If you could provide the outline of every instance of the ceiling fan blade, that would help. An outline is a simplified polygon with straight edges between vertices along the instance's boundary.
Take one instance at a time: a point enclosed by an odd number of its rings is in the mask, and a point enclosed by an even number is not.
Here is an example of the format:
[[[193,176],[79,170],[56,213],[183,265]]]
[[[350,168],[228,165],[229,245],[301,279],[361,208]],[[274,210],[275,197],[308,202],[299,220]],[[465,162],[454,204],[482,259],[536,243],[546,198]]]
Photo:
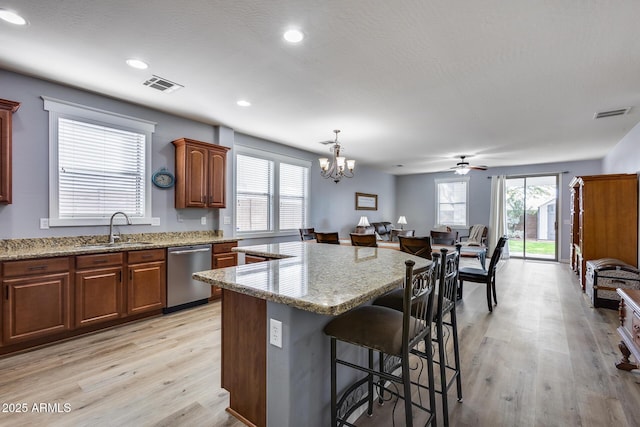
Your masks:
[[[469,165],[468,168],[474,170],[487,170],[488,168],[487,166],[481,165],[476,166],[472,165]]]

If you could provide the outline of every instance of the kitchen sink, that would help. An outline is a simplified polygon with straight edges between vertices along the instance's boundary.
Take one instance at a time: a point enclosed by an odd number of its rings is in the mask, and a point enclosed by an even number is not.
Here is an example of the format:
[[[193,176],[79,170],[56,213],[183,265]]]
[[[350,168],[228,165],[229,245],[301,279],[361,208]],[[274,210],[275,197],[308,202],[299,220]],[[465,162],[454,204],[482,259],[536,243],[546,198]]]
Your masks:
[[[134,246],[138,246],[151,245],[151,242],[117,242],[115,243],[97,243],[78,245],[84,249],[97,249],[118,248],[125,248]]]

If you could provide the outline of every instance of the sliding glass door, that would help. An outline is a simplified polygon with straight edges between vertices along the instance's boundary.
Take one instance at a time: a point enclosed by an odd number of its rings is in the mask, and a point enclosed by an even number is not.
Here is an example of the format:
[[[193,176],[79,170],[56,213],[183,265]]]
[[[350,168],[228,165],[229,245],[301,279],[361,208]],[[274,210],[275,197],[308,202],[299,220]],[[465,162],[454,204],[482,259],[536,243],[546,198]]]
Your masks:
[[[506,183],[507,222],[510,256],[534,259],[557,260],[557,247],[558,201],[557,197],[558,181],[558,175],[545,175],[543,176],[520,176],[508,177]]]

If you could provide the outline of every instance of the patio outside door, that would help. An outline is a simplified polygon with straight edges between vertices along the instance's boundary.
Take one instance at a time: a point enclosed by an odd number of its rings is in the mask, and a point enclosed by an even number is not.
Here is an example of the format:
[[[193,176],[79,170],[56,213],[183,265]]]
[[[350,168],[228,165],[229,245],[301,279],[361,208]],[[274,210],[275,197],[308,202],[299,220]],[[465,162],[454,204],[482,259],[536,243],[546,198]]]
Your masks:
[[[557,260],[557,223],[558,201],[557,197],[558,181],[558,175],[545,175],[543,176],[529,176],[507,177],[506,184],[507,221],[510,256],[532,259]]]

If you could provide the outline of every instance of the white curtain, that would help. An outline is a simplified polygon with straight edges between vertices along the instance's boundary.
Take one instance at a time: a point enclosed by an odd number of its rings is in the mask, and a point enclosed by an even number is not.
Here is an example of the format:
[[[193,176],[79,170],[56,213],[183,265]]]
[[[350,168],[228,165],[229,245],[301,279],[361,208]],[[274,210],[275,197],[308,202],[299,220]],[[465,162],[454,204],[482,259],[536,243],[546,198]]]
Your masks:
[[[491,187],[491,199],[490,222],[488,236],[489,251],[492,253],[500,237],[507,234],[506,196],[506,175],[492,176]],[[507,241],[502,254],[502,259],[509,259],[509,246]]]

